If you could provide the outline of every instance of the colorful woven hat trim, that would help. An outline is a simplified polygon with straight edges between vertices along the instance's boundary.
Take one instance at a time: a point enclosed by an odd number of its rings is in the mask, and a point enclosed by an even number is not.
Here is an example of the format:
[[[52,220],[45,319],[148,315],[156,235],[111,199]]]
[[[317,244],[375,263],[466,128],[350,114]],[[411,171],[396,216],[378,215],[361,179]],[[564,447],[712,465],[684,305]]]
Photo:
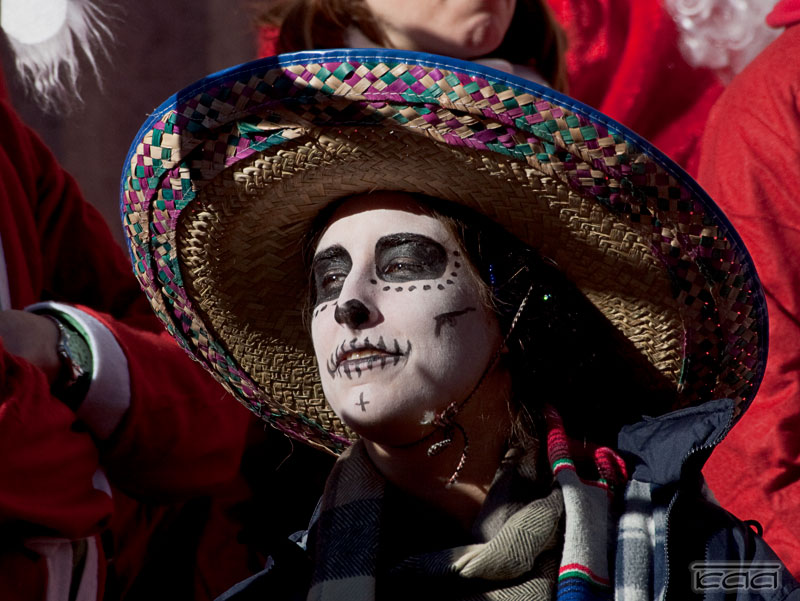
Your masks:
[[[522,162],[534,161],[539,172],[568,184],[578,195],[589,196],[636,227],[652,231],[650,252],[668,271],[677,301],[695,312],[705,333],[697,344],[687,338],[683,379],[709,395],[721,388],[743,408],[753,397],[764,371],[767,343],[766,313],[763,293],[750,257],[732,226],[704,192],[670,160],[634,133],[584,105],[542,86],[471,63],[424,54],[373,49],[300,53],[256,61],[209,76],[164,102],[141,128],[127,158],[122,183],[122,214],[135,272],[160,319],[178,342],[210,371],[246,406],[291,436],[338,453],[350,441],[347,432],[332,432],[316,420],[265,397],[263,392],[198,315],[184,287],[175,240],[180,214],[196,197],[204,184],[241,162],[292,144],[310,129],[373,127],[423,130],[428,137],[448,145],[501,155]]]

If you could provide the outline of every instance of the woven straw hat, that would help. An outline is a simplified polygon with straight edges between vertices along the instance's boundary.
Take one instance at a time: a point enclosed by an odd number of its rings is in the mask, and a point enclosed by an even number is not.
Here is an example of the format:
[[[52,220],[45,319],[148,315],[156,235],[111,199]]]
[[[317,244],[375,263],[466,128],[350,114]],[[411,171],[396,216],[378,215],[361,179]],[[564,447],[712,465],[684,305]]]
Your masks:
[[[458,202],[478,210],[548,256],[675,387],[687,404],[713,398],[734,398],[738,415],[754,396],[766,359],[766,312],[763,294],[751,260],[733,227],[700,188],[672,162],[625,127],[567,97],[508,74],[454,59],[401,51],[352,49],[292,54],[252,62],[207,77],[167,100],[142,126],[129,153],[122,182],[122,213],[135,271],[155,311],[178,342],[242,403],[289,436],[336,453],[354,437],[329,409],[323,397],[311,344],[301,318],[307,282],[300,256],[300,240],[319,211],[334,199],[376,189],[411,191]]]

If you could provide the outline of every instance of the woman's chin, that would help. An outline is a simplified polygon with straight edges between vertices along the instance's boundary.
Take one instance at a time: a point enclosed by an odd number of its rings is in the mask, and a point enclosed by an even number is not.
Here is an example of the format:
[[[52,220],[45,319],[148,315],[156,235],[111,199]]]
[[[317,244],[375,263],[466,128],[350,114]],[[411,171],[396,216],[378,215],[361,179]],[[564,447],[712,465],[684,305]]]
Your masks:
[[[470,56],[464,58],[477,58],[488,55],[496,50],[502,42],[505,32],[501,27],[496,18],[492,16],[484,16],[472,26],[462,43],[463,53]]]
[[[431,426],[422,424],[424,415],[419,416],[416,420],[410,419],[408,415],[397,415],[373,413],[369,416],[353,414],[340,415],[343,422],[360,437],[378,445],[389,447],[400,447],[412,445],[430,433]]]

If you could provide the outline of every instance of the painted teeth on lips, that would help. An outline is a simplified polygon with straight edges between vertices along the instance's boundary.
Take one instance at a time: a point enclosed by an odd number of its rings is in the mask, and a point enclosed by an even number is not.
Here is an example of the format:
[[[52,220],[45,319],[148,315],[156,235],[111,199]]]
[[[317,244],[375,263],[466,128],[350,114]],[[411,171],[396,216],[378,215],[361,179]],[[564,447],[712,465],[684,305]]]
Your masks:
[[[362,350],[348,351],[339,359],[340,364],[342,361],[365,359],[371,357],[392,356],[392,354],[378,349],[360,349]]]
[[[332,378],[345,374],[349,380],[353,378],[353,372],[359,378],[364,369],[371,370],[375,367],[385,368],[389,365],[396,366],[402,358],[410,356],[412,349],[411,341],[406,341],[406,349],[401,349],[399,341],[396,339],[387,347],[382,336],[377,344],[372,344],[366,338],[362,343],[358,343],[357,339],[343,342],[330,357],[326,364],[327,371]]]
[[[402,354],[399,347],[393,352],[380,347],[384,345],[376,346],[369,344],[361,345],[356,348],[345,348],[346,343],[342,343],[336,355],[336,366],[340,365],[346,361],[357,361],[363,359],[379,359],[382,357],[394,357]]]

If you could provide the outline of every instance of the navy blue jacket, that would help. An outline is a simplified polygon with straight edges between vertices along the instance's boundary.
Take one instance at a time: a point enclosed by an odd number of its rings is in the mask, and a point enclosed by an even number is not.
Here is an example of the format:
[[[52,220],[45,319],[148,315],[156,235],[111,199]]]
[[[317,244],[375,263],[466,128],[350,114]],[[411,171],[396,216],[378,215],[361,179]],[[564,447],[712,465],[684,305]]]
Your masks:
[[[657,524],[650,576],[654,582],[651,597],[670,601],[697,600],[716,601],[800,601],[800,586],[761,537],[758,524],[738,519],[715,503],[705,488],[701,469],[714,448],[723,439],[734,423],[732,401],[723,399],[680,410],[623,427],[618,438],[618,451],[624,458],[629,469],[630,481],[638,483],[649,491],[649,505],[636,507],[637,511],[652,514]],[[311,562],[302,547],[288,540],[286,546],[276,550],[265,570],[240,583],[220,597],[216,601],[247,601],[272,598],[290,601],[305,599],[311,574]],[[616,598],[625,599],[625,566],[616,565],[614,586]]]
[[[652,418],[645,418],[637,424],[621,428],[617,447],[631,470],[629,479],[650,484],[654,511],[663,510],[664,522],[663,535],[654,554],[654,569],[668,600],[698,599],[717,600],[800,600],[800,586],[761,537],[759,524],[738,519],[713,501],[705,488],[701,470],[715,446],[725,437],[733,423],[733,401],[722,399]]]

